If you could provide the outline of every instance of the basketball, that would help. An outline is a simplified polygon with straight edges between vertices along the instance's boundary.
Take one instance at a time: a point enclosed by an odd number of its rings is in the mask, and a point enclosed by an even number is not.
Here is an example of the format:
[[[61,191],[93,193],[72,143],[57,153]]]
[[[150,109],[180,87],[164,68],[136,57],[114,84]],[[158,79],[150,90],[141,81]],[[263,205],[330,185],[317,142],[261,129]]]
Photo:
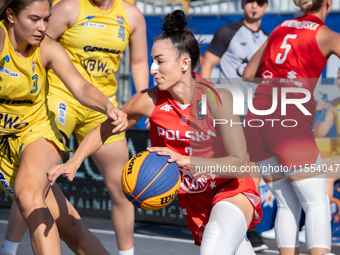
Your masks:
[[[169,163],[168,161],[169,157],[157,155],[157,152],[144,151],[137,154],[128,161],[124,168],[122,176],[122,186],[124,193],[128,200],[132,202],[136,206],[146,210],[155,210],[160,209],[168,205],[175,199],[180,187],[181,179],[178,167],[174,162]]]

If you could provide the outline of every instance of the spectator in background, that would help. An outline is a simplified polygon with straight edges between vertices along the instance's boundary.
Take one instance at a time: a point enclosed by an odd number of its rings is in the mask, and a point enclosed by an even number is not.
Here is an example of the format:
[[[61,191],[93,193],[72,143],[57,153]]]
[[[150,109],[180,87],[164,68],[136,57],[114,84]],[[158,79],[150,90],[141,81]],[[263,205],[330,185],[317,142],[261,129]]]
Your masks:
[[[267,0],[242,0],[242,8],[244,11],[244,17],[242,20],[225,25],[219,28],[216,32],[212,41],[208,47],[205,56],[202,61],[201,67],[200,76],[206,79],[211,78],[211,74],[214,67],[219,63],[220,75],[220,84],[230,83],[241,88],[246,100],[247,96],[247,89],[250,85],[255,92],[255,84],[241,81],[242,74],[245,67],[254,54],[262,45],[266,40],[268,36],[260,27],[263,15],[268,11],[268,4]],[[264,243],[258,234],[257,229],[254,227],[248,230],[247,235],[255,251],[265,250],[269,248]],[[252,174],[258,190],[261,178],[260,175]],[[247,111],[247,104],[245,99],[245,114]],[[240,116],[241,121],[244,122],[244,116]]]

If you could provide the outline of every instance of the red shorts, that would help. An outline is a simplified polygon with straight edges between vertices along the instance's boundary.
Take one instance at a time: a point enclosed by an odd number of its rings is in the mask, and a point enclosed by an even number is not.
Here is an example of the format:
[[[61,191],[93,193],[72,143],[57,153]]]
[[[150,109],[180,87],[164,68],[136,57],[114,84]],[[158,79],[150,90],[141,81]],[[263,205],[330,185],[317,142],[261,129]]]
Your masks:
[[[262,217],[261,200],[260,196],[257,192],[253,179],[249,176],[246,177],[230,179],[230,181],[224,183],[211,190],[200,193],[190,194],[178,194],[178,200],[184,215],[195,240],[195,244],[200,246],[202,239],[205,227],[208,222],[212,208],[216,203],[226,198],[234,196],[241,193],[245,194],[254,206],[254,217],[249,227],[250,228],[257,225],[260,221]]]
[[[249,112],[245,119],[246,121],[244,131],[250,159],[251,162],[259,162],[275,156],[278,162],[282,165],[290,168],[308,164],[313,164],[316,162],[319,152],[315,142],[314,132],[312,131],[313,116],[304,116],[301,111],[295,107],[287,107],[287,115],[281,116],[280,108],[279,106],[277,111],[268,116],[260,116]],[[254,99],[254,105],[259,100]],[[267,105],[264,109],[268,109],[271,107]],[[260,107],[253,106],[257,109],[260,109]],[[255,127],[255,126],[263,125],[260,127]]]

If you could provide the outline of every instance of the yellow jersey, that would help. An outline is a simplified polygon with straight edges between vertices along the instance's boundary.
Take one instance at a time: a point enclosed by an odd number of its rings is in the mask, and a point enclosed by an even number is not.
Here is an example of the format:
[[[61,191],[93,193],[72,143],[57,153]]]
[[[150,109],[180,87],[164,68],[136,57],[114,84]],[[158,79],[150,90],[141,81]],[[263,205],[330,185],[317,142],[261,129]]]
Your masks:
[[[28,57],[26,58],[21,58],[17,56],[9,40],[7,30],[5,25],[5,21],[1,21],[0,26],[4,29],[6,36],[3,50],[0,54],[0,135],[4,135],[17,134],[54,117],[53,113],[48,111],[46,99],[48,92],[48,86],[47,82],[46,71],[41,61],[40,54],[40,46],[31,46]]]
[[[53,6],[57,4],[57,3],[61,1],[62,0],[53,0],[52,5]]]
[[[93,4],[91,0],[79,0],[80,9],[78,18],[75,24],[66,30],[62,36],[57,41],[64,47],[76,68],[85,79],[97,87],[106,96],[115,99],[114,95],[117,90],[118,85],[115,78],[120,62],[120,54],[126,49],[131,33],[127,16],[124,5],[122,0],[115,0],[112,10],[107,11],[103,11]],[[48,75],[51,93],[55,95],[59,95],[63,92],[73,97],[54,73],[51,70]]]

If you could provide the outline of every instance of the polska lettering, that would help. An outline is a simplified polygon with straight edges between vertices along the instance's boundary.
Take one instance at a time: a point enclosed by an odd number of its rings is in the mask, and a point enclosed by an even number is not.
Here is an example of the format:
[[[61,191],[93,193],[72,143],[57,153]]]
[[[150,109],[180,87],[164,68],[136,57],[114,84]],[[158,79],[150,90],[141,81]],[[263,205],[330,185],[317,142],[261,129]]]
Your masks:
[[[161,127],[157,127],[159,137],[160,136],[166,136],[164,137],[168,140],[188,141],[203,141],[208,140],[212,137],[216,137],[216,135],[212,130],[208,130],[206,133],[202,131],[201,132],[197,131],[186,131],[185,134],[184,138],[181,138],[179,130],[168,130]]]

